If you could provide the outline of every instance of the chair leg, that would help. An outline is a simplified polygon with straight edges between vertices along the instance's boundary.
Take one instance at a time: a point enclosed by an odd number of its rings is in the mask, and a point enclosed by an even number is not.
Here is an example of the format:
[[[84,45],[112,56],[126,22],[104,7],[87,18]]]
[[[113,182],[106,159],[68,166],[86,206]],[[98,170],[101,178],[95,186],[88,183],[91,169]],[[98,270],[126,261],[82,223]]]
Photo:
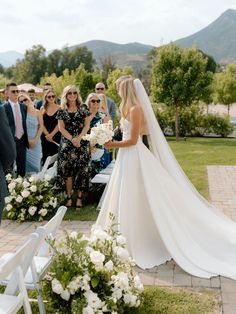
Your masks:
[[[46,314],[46,311],[42,296],[40,292],[41,291],[38,291],[37,300],[38,298],[39,313],[42,314]]]

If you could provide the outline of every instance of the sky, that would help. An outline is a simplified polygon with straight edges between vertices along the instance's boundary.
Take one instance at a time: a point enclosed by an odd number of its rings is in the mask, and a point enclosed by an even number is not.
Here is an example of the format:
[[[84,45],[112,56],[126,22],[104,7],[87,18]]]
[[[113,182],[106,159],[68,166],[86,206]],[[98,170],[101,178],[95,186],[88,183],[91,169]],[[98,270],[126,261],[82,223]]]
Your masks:
[[[0,0],[0,19],[1,39],[0,52],[14,50],[23,53],[34,45],[40,44],[44,46],[47,50],[58,49],[96,39],[109,41],[122,44],[136,42],[158,46],[190,35],[200,30],[208,25],[212,22],[228,9],[236,9],[236,0],[115,0],[41,0],[37,1],[31,0]]]

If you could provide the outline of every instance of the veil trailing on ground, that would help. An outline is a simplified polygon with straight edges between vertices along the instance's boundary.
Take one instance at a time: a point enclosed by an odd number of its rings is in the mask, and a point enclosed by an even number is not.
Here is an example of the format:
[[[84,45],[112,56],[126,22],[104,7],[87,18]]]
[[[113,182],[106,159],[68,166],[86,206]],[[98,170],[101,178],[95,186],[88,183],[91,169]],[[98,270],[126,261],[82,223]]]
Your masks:
[[[221,212],[217,209],[216,209],[200,195],[183,171],[176,159],[169,146],[157,121],[154,113],[148,96],[145,90],[143,85],[139,79],[134,79],[134,85],[137,98],[143,110],[145,117],[150,138],[151,142],[151,150],[157,159],[158,158],[162,165],[169,174],[179,184],[186,188],[186,193],[189,190],[195,194],[199,198],[209,207],[214,208],[221,216]]]

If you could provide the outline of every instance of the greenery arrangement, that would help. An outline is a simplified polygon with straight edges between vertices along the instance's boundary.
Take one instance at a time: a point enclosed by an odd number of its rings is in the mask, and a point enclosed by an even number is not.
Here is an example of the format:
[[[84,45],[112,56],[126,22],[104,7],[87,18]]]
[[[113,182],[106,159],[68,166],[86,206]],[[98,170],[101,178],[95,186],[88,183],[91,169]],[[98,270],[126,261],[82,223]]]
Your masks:
[[[48,218],[52,214],[54,213],[58,202],[52,189],[51,177],[45,175],[44,179],[38,179],[34,176],[26,177],[22,178],[22,177],[13,178],[12,174],[7,174],[6,178],[8,185],[9,192],[9,196],[5,197],[5,209],[7,218],[13,220],[17,220],[21,222],[26,221],[41,221]]]
[[[126,313],[131,308],[138,308],[141,303],[140,296],[143,290],[143,286],[138,276],[133,274],[133,269],[134,263],[125,247],[127,242],[124,237],[115,231],[114,218],[111,214],[110,226],[105,230],[97,226],[93,226],[89,239],[82,234],[75,232],[70,234],[66,233],[64,237],[56,242],[52,243],[55,253],[54,261],[50,270],[43,283],[43,291],[48,303],[49,311],[60,314],[69,313],[83,314],[98,313],[113,313],[111,314]]]

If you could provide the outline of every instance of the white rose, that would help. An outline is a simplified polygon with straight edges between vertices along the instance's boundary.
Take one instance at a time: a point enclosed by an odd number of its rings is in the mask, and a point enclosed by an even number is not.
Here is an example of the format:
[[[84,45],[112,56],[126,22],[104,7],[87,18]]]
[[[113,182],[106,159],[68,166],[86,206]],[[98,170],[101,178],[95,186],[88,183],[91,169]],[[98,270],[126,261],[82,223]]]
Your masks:
[[[127,250],[121,247],[118,248],[116,253],[119,258],[124,261],[128,261],[129,259],[129,254]]]
[[[137,296],[130,294],[132,293],[128,293],[124,295],[124,301],[126,304],[130,304],[132,307],[136,305],[137,300]]]
[[[8,181],[12,179],[12,176],[9,172],[5,177],[7,181]]]
[[[32,217],[34,215],[37,209],[37,207],[35,206],[31,206],[28,211],[29,211],[29,213]]]
[[[5,196],[5,202],[6,204],[11,202],[12,201],[12,197],[11,196],[7,196],[6,198]]]
[[[82,314],[95,314],[95,313],[92,307],[88,306],[84,308],[83,307],[83,311]]]
[[[100,229],[96,229],[95,231],[94,229],[93,235],[103,242],[105,241],[108,236],[107,232],[104,231]]]
[[[105,256],[101,253],[98,251],[94,251],[90,253],[90,258],[92,263],[97,266],[101,266],[103,263],[105,259]]]
[[[143,290],[143,285],[141,281],[140,282],[140,278],[137,274],[134,278],[134,287],[140,292],[144,291]]]
[[[22,196],[18,195],[16,198],[16,202],[21,203],[23,200]]]
[[[23,187],[26,188],[30,186],[30,183],[27,181],[23,181]]]
[[[29,179],[28,178],[29,182],[35,182],[37,179],[33,176],[32,175]]]
[[[9,211],[13,208],[11,204],[7,204],[6,209],[8,211]]]
[[[36,192],[37,190],[37,186],[35,185],[33,185],[29,188],[31,192]]]
[[[45,217],[47,213],[47,209],[43,208],[39,211],[39,214],[44,217],[44,215]]]
[[[16,187],[16,183],[14,182],[12,182],[8,184],[8,188],[10,192]]]
[[[61,294],[60,293],[61,298],[67,301],[70,299],[70,294],[68,290],[66,289],[64,290],[63,290]]]
[[[27,190],[23,190],[21,194],[23,198],[27,198],[30,194],[31,193]]]
[[[102,302],[100,298],[98,297],[97,293],[94,293],[94,292],[90,290],[91,291],[87,291],[84,293],[85,297],[87,300],[89,306],[96,310],[103,307],[105,304],[105,302]]]
[[[122,288],[127,288],[129,285],[129,281],[127,273],[121,272],[119,273],[118,273],[117,277],[119,284],[121,287]]]
[[[103,266],[109,271],[113,270],[113,266],[114,266],[112,261],[110,260]]]
[[[63,288],[61,284],[57,279],[53,279],[51,283],[53,292],[55,292],[57,294],[61,294],[63,292]]]
[[[122,295],[122,289],[115,289],[112,294],[112,297],[118,300],[121,299]]]
[[[126,243],[126,238],[124,236],[120,235],[116,237],[118,238],[116,239],[118,244],[121,245],[127,244]]]
[[[21,182],[22,184],[23,180],[21,177],[19,177],[15,179],[15,182],[20,184]]]

